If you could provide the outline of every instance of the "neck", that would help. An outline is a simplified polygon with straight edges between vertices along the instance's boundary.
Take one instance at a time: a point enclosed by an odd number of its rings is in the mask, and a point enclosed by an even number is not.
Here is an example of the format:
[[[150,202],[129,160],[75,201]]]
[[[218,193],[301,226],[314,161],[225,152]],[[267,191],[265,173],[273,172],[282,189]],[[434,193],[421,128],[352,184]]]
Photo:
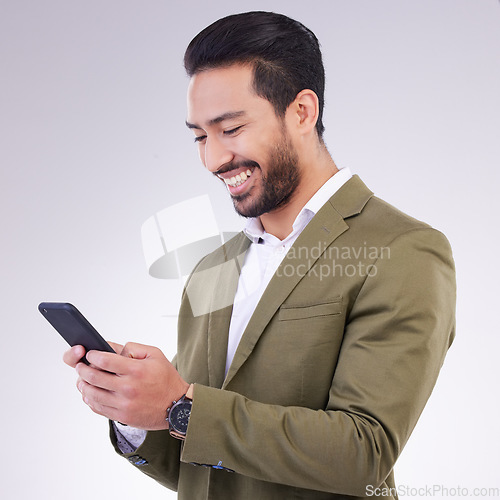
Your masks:
[[[260,216],[260,220],[265,231],[275,236],[281,240],[285,239],[293,230],[293,224],[296,218],[302,209],[306,204],[323,185],[326,181],[334,175],[338,170],[333,160],[323,145],[321,152],[314,162],[309,162],[301,168],[302,176],[300,183],[285,205]]]

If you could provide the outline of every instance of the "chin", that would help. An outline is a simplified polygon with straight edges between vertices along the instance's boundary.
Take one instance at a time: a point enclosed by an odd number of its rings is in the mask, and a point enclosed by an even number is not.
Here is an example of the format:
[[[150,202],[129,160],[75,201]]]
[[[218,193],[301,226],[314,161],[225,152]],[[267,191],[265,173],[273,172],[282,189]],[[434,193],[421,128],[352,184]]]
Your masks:
[[[233,204],[234,208],[238,215],[245,218],[251,218],[258,217],[263,214],[256,212],[252,209],[254,207],[244,207],[235,203]]]
[[[232,198],[234,208],[238,215],[247,218],[251,218],[259,216],[263,214],[256,212],[256,205],[255,201],[251,199],[250,193],[245,193],[243,194]]]

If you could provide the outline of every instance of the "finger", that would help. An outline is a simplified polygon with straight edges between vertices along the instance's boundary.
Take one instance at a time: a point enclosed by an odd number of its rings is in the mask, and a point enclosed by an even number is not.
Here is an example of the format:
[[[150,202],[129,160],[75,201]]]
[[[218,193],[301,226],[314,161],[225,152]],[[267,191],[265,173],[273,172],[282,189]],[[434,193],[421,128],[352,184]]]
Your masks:
[[[108,343],[117,354],[121,354],[121,353],[123,349],[123,345],[119,344],[120,343],[110,342],[108,340]]]
[[[83,380],[80,385],[81,392],[83,401],[93,412],[111,419],[114,420],[115,416],[120,413],[116,407],[114,393],[100,389],[88,384]]]
[[[79,376],[79,380],[77,383],[85,382],[87,384],[93,387],[103,390],[115,392],[119,384],[118,378],[115,374],[81,363],[77,365],[76,369]],[[81,393],[81,385],[78,387]]]
[[[135,361],[126,355],[125,355],[100,351],[89,351],[87,354],[87,359],[92,366],[101,370],[112,373],[112,374],[121,375],[129,374],[133,368],[129,365]]]
[[[75,368],[85,354],[85,348],[80,345],[76,345],[71,348],[64,353],[63,358],[64,363],[73,368]]]
[[[123,417],[120,417],[121,413],[116,408],[108,407],[101,405],[97,405],[94,407],[88,404],[87,406],[95,413],[108,419],[114,421],[125,423]]]
[[[76,386],[78,390],[81,394],[83,386],[83,385],[85,382],[80,378],[82,377],[78,377],[78,379],[76,381]]]
[[[87,359],[90,363],[99,368],[119,375],[125,375],[133,372],[135,364],[133,361],[149,358],[163,356],[162,352],[156,347],[130,342],[123,347],[119,356],[115,354],[102,351],[89,351],[87,354]]]

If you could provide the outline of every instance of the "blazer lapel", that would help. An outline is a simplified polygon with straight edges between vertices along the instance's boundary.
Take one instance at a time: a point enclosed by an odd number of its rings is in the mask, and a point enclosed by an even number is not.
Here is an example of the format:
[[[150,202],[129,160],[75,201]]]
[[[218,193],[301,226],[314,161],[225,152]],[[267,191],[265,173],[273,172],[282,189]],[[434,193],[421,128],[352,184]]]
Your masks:
[[[229,327],[232,311],[232,304],[236,291],[245,253],[250,244],[250,240],[241,232],[237,237],[229,242],[224,257],[224,262],[218,266],[216,280],[215,278],[210,310],[208,328],[208,366],[209,386],[220,388],[224,380]],[[215,302],[221,295],[229,300]],[[219,291],[223,291],[222,295]]]
[[[329,246],[344,232],[349,228],[344,219],[360,213],[363,208],[373,194],[357,176],[353,176],[318,212],[309,223],[297,239],[268,285],[255,310],[242,337],[229,370],[222,387],[225,388],[250,355],[268,323],[284,301],[302,278],[306,275],[322,253]],[[227,346],[227,336],[225,340]]]

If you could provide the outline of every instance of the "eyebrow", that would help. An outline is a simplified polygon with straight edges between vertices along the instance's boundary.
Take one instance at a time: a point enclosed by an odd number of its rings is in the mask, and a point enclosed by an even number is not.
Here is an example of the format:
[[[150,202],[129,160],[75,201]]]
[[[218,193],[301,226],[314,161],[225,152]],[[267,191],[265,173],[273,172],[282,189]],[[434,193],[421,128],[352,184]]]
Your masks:
[[[246,114],[245,111],[237,111],[233,112],[227,112],[208,121],[209,126],[215,125],[227,120],[238,118]],[[190,129],[196,129],[200,130],[203,128],[200,126],[186,121],[186,126]]]

